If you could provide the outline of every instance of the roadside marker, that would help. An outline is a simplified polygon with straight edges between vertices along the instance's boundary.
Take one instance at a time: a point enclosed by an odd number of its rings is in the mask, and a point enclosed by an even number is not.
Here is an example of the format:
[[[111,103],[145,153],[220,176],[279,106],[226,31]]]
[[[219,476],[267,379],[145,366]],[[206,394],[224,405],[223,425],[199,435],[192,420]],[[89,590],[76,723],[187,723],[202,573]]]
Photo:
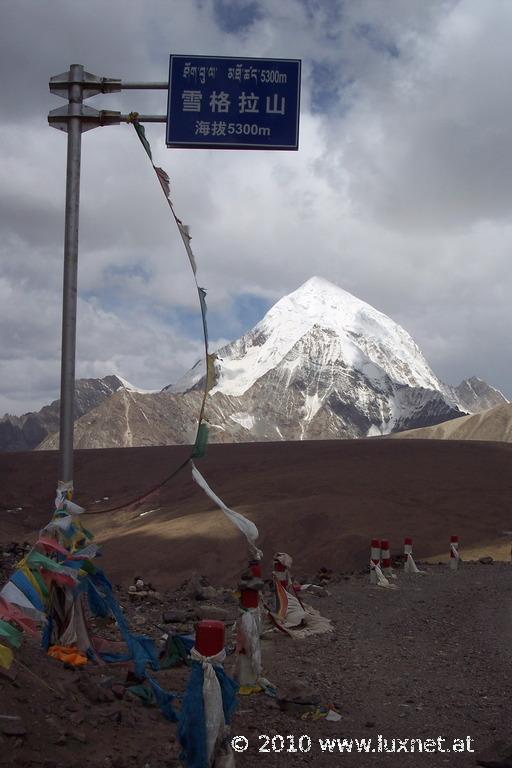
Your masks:
[[[390,546],[388,540],[382,540],[381,543],[380,558],[382,571],[385,577],[390,578],[395,578],[391,564]]]
[[[459,547],[459,541],[458,536],[451,535],[450,540],[450,570],[456,570],[458,569],[460,557],[458,549]]]
[[[413,550],[413,542],[412,538],[406,537],[404,540],[404,555],[406,559],[404,566],[404,573],[420,573],[420,572],[415,563],[412,552]]]
[[[377,573],[376,568],[380,566],[381,544],[379,539],[371,539],[370,566],[370,584],[377,584]]]

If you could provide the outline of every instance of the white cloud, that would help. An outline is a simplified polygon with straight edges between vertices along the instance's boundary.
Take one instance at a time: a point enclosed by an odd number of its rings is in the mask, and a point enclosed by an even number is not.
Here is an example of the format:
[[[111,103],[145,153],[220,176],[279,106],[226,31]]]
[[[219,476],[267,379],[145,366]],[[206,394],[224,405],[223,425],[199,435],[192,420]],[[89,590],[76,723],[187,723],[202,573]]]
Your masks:
[[[236,296],[245,292],[275,300],[315,273],[331,279],[401,322],[420,344],[438,374],[452,382],[475,372],[512,395],[512,381],[507,363],[512,234],[509,205],[512,189],[509,144],[512,116],[505,80],[511,65],[512,11],[508,2],[369,0],[354,3],[302,0],[261,1],[253,23],[234,33],[221,28],[214,1],[91,2],[87,8],[57,0],[43,7],[23,0],[8,7],[0,36],[0,73],[10,107],[1,114],[0,159],[4,171],[0,185],[1,264],[0,319],[2,330],[0,409],[22,411],[58,396],[64,183],[66,136],[46,126],[46,111],[65,103],[47,92],[47,79],[77,60],[93,73],[137,80],[166,79],[168,52],[295,57],[304,59],[300,152],[294,153],[165,150],[162,126],[147,126],[157,164],[169,171],[176,211],[191,227],[201,283],[208,289],[208,307],[230,318]],[[80,302],[77,374],[97,376],[116,371],[141,387],[154,388],[170,382],[201,353],[201,335],[194,341],[164,318],[177,308],[197,314],[197,295],[186,256],[149,163],[131,127],[100,128],[83,135],[79,276]],[[128,92],[90,100],[91,107],[165,112],[165,93]]]

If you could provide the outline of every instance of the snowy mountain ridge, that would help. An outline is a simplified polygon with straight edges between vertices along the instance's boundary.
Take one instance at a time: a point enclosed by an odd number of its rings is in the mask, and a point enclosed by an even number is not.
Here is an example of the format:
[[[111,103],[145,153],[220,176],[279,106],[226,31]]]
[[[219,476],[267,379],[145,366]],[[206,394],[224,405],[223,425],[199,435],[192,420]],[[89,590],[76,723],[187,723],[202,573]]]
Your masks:
[[[211,393],[220,392],[227,395],[241,396],[260,378],[280,363],[300,339],[316,327],[335,333],[327,340],[322,358],[316,361],[317,365],[328,366],[335,360],[344,359],[347,364],[360,370],[366,369],[368,376],[380,379],[383,371],[396,383],[439,390],[443,386],[431,370],[419,349],[407,332],[385,315],[327,280],[314,276],[295,291],[279,300],[253,329],[239,340],[218,351],[221,359],[219,381]]]
[[[457,388],[445,384],[435,375],[418,346],[403,328],[377,309],[323,278],[314,276],[295,291],[279,300],[253,329],[218,351],[216,385],[211,391],[210,403],[221,395],[237,402],[236,409],[225,417],[224,433],[234,421],[252,433],[255,439],[305,439],[313,437],[358,437],[379,435],[410,428],[411,424],[428,425],[456,417],[492,403],[506,402],[502,395],[484,382],[474,379],[464,382]],[[200,360],[170,391],[181,393],[201,388],[204,368]]]
[[[454,388],[440,381],[409,334],[386,315],[323,278],[313,277],[292,293],[280,299],[250,331],[218,351],[216,365],[217,380],[207,400],[204,415],[209,425],[210,442],[225,442],[357,438],[382,435],[439,424],[466,414],[507,403],[505,396],[475,376]],[[75,445],[84,448],[190,443],[195,437],[204,381],[204,360],[200,360],[179,382],[158,392],[140,390],[119,376],[77,381]],[[0,449],[23,450],[38,445],[50,450],[58,446],[58,400],[38,413],[0,419]]]

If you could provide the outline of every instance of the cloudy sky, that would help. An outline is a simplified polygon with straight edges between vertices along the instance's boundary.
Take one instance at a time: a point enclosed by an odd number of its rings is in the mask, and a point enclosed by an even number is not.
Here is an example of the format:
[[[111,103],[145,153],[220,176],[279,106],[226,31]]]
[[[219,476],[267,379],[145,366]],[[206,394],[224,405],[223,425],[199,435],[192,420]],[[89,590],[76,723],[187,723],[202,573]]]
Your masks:
[[[512,4],[505,0],[147,0],[0,0],[0,77],[2,100],[0,132],[0,412],[23,413],[59,396],[66,135],[47,126],[47,112],[65,103],[48,92],[48,79],[78,62],[93,74],[130,80],[167,80],[169,53],[295,58],[303,61],[300,149],[297,153],[166,149],[163,124],[147,127],[156,163],[169,171],[176,212],[191,228],[200,284],[207,288],[211,345],[241,336],[279,298],[318,273],[389,315],[410,332],[441,379],[453,384],[470,375],[480,376],[512,398],[511,336],[512,240],[512,105],[509,82],[512,69]],[[99,376],[116,372],[140,387],[155,389],[174,381],[201,353],[200,318],[191,270],[148,160],[129,125],[99,128],[83,135],[80,236],[77,376]],[[166,92],[127,91],[87,101],[98,109],[165,113]]]

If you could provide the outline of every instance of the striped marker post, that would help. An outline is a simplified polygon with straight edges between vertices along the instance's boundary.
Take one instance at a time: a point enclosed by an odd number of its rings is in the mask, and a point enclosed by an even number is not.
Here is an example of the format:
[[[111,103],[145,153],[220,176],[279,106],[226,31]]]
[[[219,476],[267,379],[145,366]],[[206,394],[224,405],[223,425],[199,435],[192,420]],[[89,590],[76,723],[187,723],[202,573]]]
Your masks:
[[[451,535],[450,540],[450,569],[454,571],[458,569],[460,556],[458,551],[459,545],[459,540],[458,536]]]
[[[381,543],[380,556],[382,572],[388,578],[393,578],[394,576],[391,564],[390,546],[388,540],[382,540]]]
[[[413,556],[413,539],[407,536],[404,540],[404,555],[405,559],[404,566],[404,573],[418,573],[420,572],[415,563]]]
[[[280,582],[283,587],[286,588],[289,582],[289,570],[286,564],[281,560],[285,559],[281,557],[282,553],[277,553],[274,557],[273,566],[274,588],[275,603],[274,608],[275,612],[279,612],[279,598],[276,585],[275,587],[276,582]]]
[[[376,539],[371,539],[370,566],[370,584],[377,584],[377,574],[374,566],[380,566],[381,544],[380,540]]]

